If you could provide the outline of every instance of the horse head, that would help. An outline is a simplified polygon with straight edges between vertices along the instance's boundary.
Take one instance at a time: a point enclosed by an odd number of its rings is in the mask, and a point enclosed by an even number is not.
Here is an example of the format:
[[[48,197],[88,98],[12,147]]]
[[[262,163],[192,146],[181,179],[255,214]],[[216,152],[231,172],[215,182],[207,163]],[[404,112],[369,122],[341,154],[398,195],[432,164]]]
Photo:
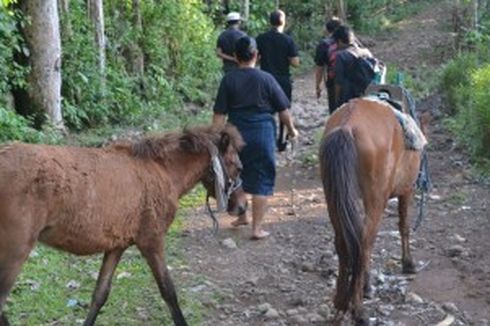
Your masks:
[[[242,169],[242,165],[238,155],[238,153],[244,145],[243,141],[240,134],[236,128],[231,125],[227,125],[219,129],[219,136],[215,140],[210,142],[208,150],[211,156],[211,163],[209,171],[202,180],[202,182],[207,191],[209,197],[215,198],[217,202],[218,210],[221,211],[227,210],[230,215],[235,215],[245,212],[247,203],[246,198],[241,186],[240,174]]]

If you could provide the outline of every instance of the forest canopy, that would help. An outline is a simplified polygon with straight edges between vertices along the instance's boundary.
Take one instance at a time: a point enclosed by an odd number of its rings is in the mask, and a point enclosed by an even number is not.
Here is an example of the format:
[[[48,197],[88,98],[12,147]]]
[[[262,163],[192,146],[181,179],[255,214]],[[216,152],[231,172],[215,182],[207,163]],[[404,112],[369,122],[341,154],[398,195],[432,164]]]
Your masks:
[[[32,142],[55,142],[59,140],[56,130],[82,131],[86,129],[115,126],[132,126],[146,130],[165,129],[186,123],[207,113],[221,75],[220,62],[215,54],[217,36],[224,27],[224,15],[231,11],[240,11],[244,19],[242,27],[248,34],[255,36],[268,29],[268,14],[278,6],[287,13],[287,33],[292,35],[300,48],[304,72],[312,68],[312,51],[324,34],[324,22],[333,15],[340,15],[360,34],[374,33],[391,28],[391,24],[414,13],[427,1],[377,0],[328,0],[271,0],[261,1],[239,0],[130,0],[49,0],[38,2],[23,0],[2,0],[0,8],[0,141],[17,139]],[[463,56],[470,52],[478,58],[475,69],[486,64],[485,45],[488,41],[488,3],[474,0],[455,3],[454,24],[457,28],[458,49]],[[470,81],[479,84],[486,75],[482,73],[462,78],[469,82],[462,86],[460,81],[451,82],[450,64],[443,82],[449,83],[448,87],[470,87]],[[448,94],[457,117],[464,115],[464,99],[454,99]],[[456,122],[452,124],[464,130],[466,125]],[[50,33],[40,33],[46,25]],[[471,94],[461,91],[457,94]]]

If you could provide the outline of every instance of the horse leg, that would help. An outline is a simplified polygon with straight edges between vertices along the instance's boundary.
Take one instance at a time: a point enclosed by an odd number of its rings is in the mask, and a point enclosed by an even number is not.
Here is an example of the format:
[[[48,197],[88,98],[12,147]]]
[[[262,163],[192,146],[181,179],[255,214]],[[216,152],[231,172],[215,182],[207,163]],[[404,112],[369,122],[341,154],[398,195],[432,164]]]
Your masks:
[[[151,247],[139,247],[149,266],[157,283],[161,295],[169,308],[175,325],[178,326],[187,326],[186,322],[179,305],[175,289],[166,265],[164,257],[163,244],[159,241],[155,241]]]
[[[24,261],[23,259],[9,262],[0,261],[0,326],[6,326],[10,325],[6,316],[3,312],[4,307],[9,293],[15,282],[16,277],[20,271],[21,266]]]
[[[35,242],[33,241],[28,241],[27,244],[12,240],[5,237],[4,239],[0,239],[0,326],[7,326],[9,323],[7,318],[3,311],[9,293],[15,283],[15,279],[20,272],[22,264],[24,263],[33,247]]]
[[[118,264],[123,253],[126,248],[122,249],[118,248],[111,251],[109,251],[104,254],[103,261],[98,277],[95,289],[94,290],[90,307],[89,312],[86,319],[84,323],[85,326],[93,325],[97,317],[98,313],[107,300],[110,291],[112,278],[115,270]]]
[[[401,236],[402,258],[402,273],[412,274],[416,273],[416,268],[411,255],[409,240],[409,234],[408,211],[408,207],[410,200],[412,196],[412,192],[398,197],[398,201],[399,203],[398,207],[399,213],[399,231]]]
[[[364,230],[361,242],[360,265],[358,275],[353,290],[353,299],[352,308],[354,319],[356,325],[369,325],[369,317],[362,304],[364,299],[366,286],[369,286],[369,275],[371,255],[378,231],[384,209],[383,205],[375,204],[383,201],[379,198],[374,197],[370,199],[370,203],[366,211],[367,211],[366,219],[364,223]]]
[[[370,269],[366,270],[364,276],[363,297],[366,299],[372,299],[373,297],[373,291],[371,287],[370,278],[370,274],[369,270]]]

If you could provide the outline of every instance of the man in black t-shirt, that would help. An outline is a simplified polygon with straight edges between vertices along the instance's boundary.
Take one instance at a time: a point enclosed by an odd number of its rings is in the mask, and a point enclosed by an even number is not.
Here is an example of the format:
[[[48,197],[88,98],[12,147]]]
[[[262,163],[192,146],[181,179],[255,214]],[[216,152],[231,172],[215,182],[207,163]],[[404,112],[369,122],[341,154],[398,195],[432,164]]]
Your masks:
[[[284,12],[280,10],[276,10],[270,14],[270,23],[272,27],[269,31],[262,34],[257,37],[257,42],[260,59],[260,65],[261,69],[273,75],[280,85],[283,90],[290,100],[292,95],[292,85],[290,75],[290,66],[299,66],[298,48],[292,38],[284,32],[286,21],[286,17]]]
[[[284,32],[286,21],[286,17],[284,12],[280,10],[275,10],[270,15],[270,22],[272,29],[258,36],[257,41],[260,60],[260,65],[261,69],[271,74],[276,80],[290,101],[292,98],[292,83],[290,75],[290,66],[299,66],[298,48],[292,38]],[[279,151],[285,151],[287,142],[284,138],[284,127],[280,122],[279,132],[277,142],[277,147]]]
[[[328,95],[328,105],[330,114],[332,114],[336,106],[334,76],[335,78],[335,60],[337,49],[337,45],[332,36],[333,32],[341,25],[341,21],[337,18],[333,17],[325,24],[327,37],[320,42],[317,47],[314,60],[316,65],[315,75],[316,97],[320,98],[322,91],[322,82],[324,79]]]
[[[239,29],[240,24],[241,20],[240,14],[236,12],[230,12],[226,17],[227,29],[221,33],[217,41],[216,53],[218,57],[223,60],[223,71],[226,73],[232,70],[237,68],[237,61],[234,55],[236,41],[241,37],[247,35]]]

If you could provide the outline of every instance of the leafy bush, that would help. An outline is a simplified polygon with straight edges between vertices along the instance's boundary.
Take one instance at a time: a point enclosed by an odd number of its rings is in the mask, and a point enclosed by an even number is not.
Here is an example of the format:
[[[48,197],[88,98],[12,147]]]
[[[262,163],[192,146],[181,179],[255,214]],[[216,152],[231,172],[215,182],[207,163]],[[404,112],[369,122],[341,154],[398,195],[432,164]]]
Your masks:
[[[468,83],[459,85],[456,90],[460,94],[456,101],[457,105],[457,111],[455,116],[449,120],[449,125],[454,132],[470,150],[475,157],[485,160],[490,160],[490,94],[488,91],[488,85],[490,82],[490,63],[480,68],[474,70],[471,74]]]
[[[169,113],[179,114],[183,101],[208,102],[220,75],[219,62],[214,54],[216,34],[210,19],[201,12],[200,2],[196,0],[153,2],[141,2],[142,31],[135,27],[132,22],[134,12],[129,2],[125,4],[115,0],[107,2],[105,7],[107,47],[107,66],[105,82],[101,79],[97,64],[97,55],[94,43],[92,26],[87,17],[85,3],[81,1],[73,2],[70,11],[71,26],[73,31],[71,35],[64,35],[63,42],[64,55],[63,62],[63,75],[64,117],[70,127],[78,129],[109,124],[142,124]],[[139,53],[144,60],[144,72],[134,72],[133,61],[135,53]]]
[[[480,60],[477,54],[473,53],[465,53],[453,59],[444,66],[440,84],[441,88],[444,92],[450,108],[448,113],[452,114],[456,113],[458,109],[467,106],[468,103],[466,103],[469,98],[467,91],[470,82],[471,76],[480,64]]]
[[[413,15],[422,10],[425,6],[430,4],[433,5],[437,1],[417,0],[413,1],[399,0],[372,0],[368,1],[358,0],[347,0],[347,9],[349,22],[353,25],[356,30],[365,33],[372,34],[390,26],[391,24]]]
[[[9,110],[0,107],[0,143],[15,140],[33,143],[49,143],[53,144],[61,142],[61,133],[53,127],[49,125],[45,125],[42,131],[37,130],[32,127],[32,122],[25,118]]]
[[[10,87],[15,86],[23,86],[26,82],[25,78],[27,70],[13,62],[14,51],[26,51],[21,41],[21,38],[17,30],[17,21],[21,21],[21,17],[17,12],[9,10],[0,3],[0,107],[4,107],[9,106]]]

